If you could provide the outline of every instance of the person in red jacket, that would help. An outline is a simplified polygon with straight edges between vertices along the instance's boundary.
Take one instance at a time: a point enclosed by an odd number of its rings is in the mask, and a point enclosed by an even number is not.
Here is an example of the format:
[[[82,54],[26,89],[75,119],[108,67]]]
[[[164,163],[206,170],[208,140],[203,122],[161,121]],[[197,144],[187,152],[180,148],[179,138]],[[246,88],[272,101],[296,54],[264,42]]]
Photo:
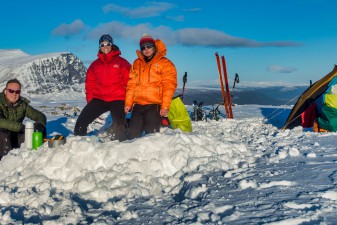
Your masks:
[[[110,111],[113,121],[113,123],[109,130],[112,140],[117,140],[122,141],[126,140],[126,132],[124,107],[126,88],[129,77],[129,73],[131,65],[128,61],[121,57],[121,52],[116,45],[113,44],[113,40],[111,36],[107,34],[103,34],[99,40],[99,47],[98,58],[88,67],[85,83],[85,87],[87,104],[83,109],[76,122],[74,133],[76,135],[83,136],[87,134],[87,126],[102,114],[108,111]]]
[[[145,131],[145,134],[159,132],[161,123],[161,117],[167,117],[171,102],[177,86],[177,72],[175,66],[169,59],[165,57],[167,49],[164,43],[159,39],[154,39],[146,34],[141,37],[139,44],[141,49],[136,51],[138,57],[134,62],[130,72],[130,76],[127,88],[125,103],[125,114],[132,110],[131,118],[128,135],[129,139],[140,137]]]

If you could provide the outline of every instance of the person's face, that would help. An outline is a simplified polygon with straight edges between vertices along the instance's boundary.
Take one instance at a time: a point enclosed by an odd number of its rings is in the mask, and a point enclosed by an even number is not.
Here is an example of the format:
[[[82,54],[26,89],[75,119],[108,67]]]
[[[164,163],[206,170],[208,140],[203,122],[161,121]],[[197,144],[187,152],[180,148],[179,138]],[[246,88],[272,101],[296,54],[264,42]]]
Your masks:
[[[100,43],[100,48],[101,52],[105,53],[103,54],[108,54],[112,49],[112,44],[106,41],[104,41]]]
[[[19,84],[15,83],[9,83],[4,91],[5,96],[8,102],[14,104],[19,100],[21,91],[21,86]]]
[[[141,48],[142,53],[145,57],[149,57],[153,55],[155,52],[155,48],[154,44],[151,43],[148,43],[144,44]]]

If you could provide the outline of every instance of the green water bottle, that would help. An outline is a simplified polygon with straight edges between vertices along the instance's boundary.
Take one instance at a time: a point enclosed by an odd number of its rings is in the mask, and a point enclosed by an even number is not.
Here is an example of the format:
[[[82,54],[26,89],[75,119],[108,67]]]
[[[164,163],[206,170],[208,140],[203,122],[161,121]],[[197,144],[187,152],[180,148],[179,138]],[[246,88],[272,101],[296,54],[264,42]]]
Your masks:
[[[32,148],[35,150],[43,144],[43,141],[42,132],[36,131],[33,133],[32,142]]]

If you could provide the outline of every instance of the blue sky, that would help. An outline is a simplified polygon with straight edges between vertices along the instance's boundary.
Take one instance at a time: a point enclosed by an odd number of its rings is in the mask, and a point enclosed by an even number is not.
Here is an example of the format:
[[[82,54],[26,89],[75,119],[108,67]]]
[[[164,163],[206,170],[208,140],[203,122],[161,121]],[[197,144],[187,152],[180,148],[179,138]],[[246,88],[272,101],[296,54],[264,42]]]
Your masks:
[[[184,72],[188,73],[188,85],[201,84],[210,84],[218,82],[218,76],[215,53],[226,58],[228,76],[231,82],[237,72],[242,84],[262,84],[274,82],[280,83],[309,84],[309,80],[316,81],[332,70],[337,61],[337,1],[333,0],[224,0],[165,1],[159,2],[126,0],[108,1],[104,0],[88,1],[79,0],[35,1],[20,0],[1,2],[0,27],[0,49],[19,49],[32,55],[54,52],[71,52],[78,56],[87,65],[96,58],[99,38],[103,33],[109,33],[114,39],[114,43],[120,47],[123,57],[132,63],[136,57],[135,51],[138,47],[139,39],[144,32],[164,41],[168,48],[167,56],[177,67],[180,86]]]

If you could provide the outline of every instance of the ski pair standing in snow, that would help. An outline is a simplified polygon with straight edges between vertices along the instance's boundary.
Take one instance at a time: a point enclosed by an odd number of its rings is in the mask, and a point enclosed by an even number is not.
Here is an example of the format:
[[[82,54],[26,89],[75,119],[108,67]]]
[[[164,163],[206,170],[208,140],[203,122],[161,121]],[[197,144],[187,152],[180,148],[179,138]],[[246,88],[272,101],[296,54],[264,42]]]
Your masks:
[[[21,144],[25,141],[25,126],[23,122],[26,117],[34,121],[35,121],[34,130],[42,132],[44,137],[46,137],[46,123],[47,119],[45,115],[41,112],[35,109],[30,105],[28,100],[21,96],[22,84],[16,79],[12,79],[7,82],[5,89],[0,94],[0,159],[7,154],[11,150],[14,148],[19,148]]]
[[[86,77],[85,86],[87,104],[83,109],[76,122],[74,133],[76,135],[85,136],[87,132],[88,125],[105,112],[110,111],[113,123],[108,132],[111,137],[111,140],[116,140],[123,141],[127,139],[125,123],[124,103],[127,83],[128,81],[131,64],[126,60],[120,56],[121,52],[117,46],[113,42],[113,38],[107,34],[103,34],[99,40],[99,45],[98,58],[89,66]]]
[[[152,133],[159,132],[161,123],[161,117],[167,117],[171,102],[177,86],[177,72],[173,63],[165,57],[167,49],[166,48],[165,43],[146,34],[141,37],[139,44],[140,50],[135,51],[138,57],[134,62],[132,66],[126,92],[125,107],[125,114],[132,110],[131,119],[128,134],[129,139],[140,137],[144,131],[147,133]]]

